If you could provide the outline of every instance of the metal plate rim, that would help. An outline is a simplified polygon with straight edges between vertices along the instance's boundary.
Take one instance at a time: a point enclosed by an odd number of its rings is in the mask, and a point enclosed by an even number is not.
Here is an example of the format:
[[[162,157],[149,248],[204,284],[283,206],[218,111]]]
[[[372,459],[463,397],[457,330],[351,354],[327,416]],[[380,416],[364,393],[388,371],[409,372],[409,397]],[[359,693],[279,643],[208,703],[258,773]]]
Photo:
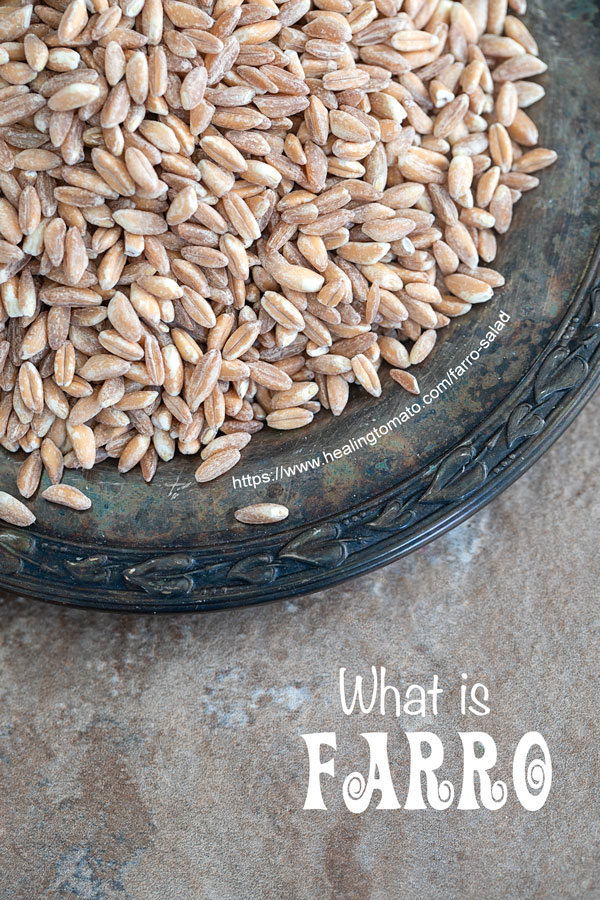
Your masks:
[[[235,608],[319,591],[387,564],[430,542],[482,508],[534,464],[564,431],[588,401],[600,382],[600,250],[598,246],[586,273],[553,336],[515,388],[485,418],[474,431],[427,467],[425,496],[453,455],[476,451],[450,479],[450,486],[486,464],[481,458],[481,442],[491,419],[500,418],[505,435],[514,412],[534,397],[534,405],[525,418],[532,418],[534,434],[517,435],[515,450],[500,462],[499,471],[486,472],[480,483],[463,496],[442,493],[437,504],[434,495],[422,502],[432,502],[433,512],[420,518],[415,530],[392,518],[377,538],[360,546],[361,534],[378,519],[372,508],[381,516],[395,504],[404,509],[402,495],[411,479],[342,516],[319,520],[276,551],[267,549],[276,536],[249,541],[247,555],[224,564],[238,571],[219,587],[218,578],[212,589],[209,568],[190,576],[184,557],[188,556],[194,566],[193,553],[156,552],[146,578],[135,582],[135,574],[125,575],[125,588],[119,590],[111,576],[117,563],[93,565],[89,558],[69,560],[77,547],[57,548],[15,529],[5,528],[0,533],[0,584],[9,590],[62,605],[122,612],[153,613],[193,612]],[[73,593],[46,595],[41,582],[20,570],[27,543],[35,554],[58,552],[66,574],[65,583],[73,582]],[[556,368],[540,393],[540,373],[551,357]],[[96,558],[106,557],[107,548],[97,549]],[[266,567],[268,578],[261,577],[258,567]],[[317,553],[311,554],[311,544],[317,544]],[[309,531],[308,539],[305,547],[301,540]],[[536,391],[541,403],[535,408]],[[544,418],[541,427],[535,417]],[[351,547],[353,538],[359,549]]]

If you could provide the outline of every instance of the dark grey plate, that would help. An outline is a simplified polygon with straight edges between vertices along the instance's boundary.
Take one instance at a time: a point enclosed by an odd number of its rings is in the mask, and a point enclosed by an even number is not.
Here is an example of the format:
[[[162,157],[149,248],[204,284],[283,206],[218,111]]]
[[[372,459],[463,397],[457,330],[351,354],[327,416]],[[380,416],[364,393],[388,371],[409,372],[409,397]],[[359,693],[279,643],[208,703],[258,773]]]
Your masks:
[[[513,481],[546,450],[590,397],[600,378],[600,296],[597,252],[600,172],[598,54],[600,27],[598,5],[590,0],[568,3],[536,0],[526,18],[551,69],[542,79],[549,94],[533,111],[543,145],[558,150],[559,164],[541,174],[542,185],[519,202],[511,232],[502,241],[496,264],[509,282],[491,301],[445,328],[432,359],[420,368],[421,395],[410,415],[411,398],[390,381],[380,401],[358,393],[340,420],[323,412],[308,429],[290,433],[261,432],[248,448],[239,466],[216,482],[198,487],[192,474],[198,462],[184,457],[160,468],[150,487],[136,473],[121,478],[111,460],[86,475],[69,471],[65,481],[82,487],[93,500],[93,511],[79,515],[34,498],[36,525],[26,532],[6,527],[0,533],[0,583],[7,588],[57,602],[108,609],[152,612],[212,609],[247,604],[313,591],[381,565],[407,553],[463,520]],[[290,508],[290,517],[278,526],[256,529],[238,524],[232,516],[235,508],[262,500],[280,501]],[[0,486],[11,491],[21,459],[3,453],[0,459]],[[510,316],[491,342],[489,327]],[[463,375],[457,368],[471,354]]]

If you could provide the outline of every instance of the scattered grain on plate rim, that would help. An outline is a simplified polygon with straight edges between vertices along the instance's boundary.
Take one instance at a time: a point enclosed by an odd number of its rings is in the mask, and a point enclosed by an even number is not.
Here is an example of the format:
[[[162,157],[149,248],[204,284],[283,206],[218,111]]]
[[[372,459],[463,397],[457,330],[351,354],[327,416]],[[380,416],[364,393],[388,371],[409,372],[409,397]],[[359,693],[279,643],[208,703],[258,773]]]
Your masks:
[[[5,9],[0,26],[0,442],[6,451],[30,453],[16,479],[22,497],[34,496],[44,469],[53,483],[41,496],[78,510],[91,504],[77,488],[59,484],[64,468],[89,468],[110,455],[123,473],[139,466],[146,481],[178,452],[202,458],[195,475],[199,483],[218,478],[238,463],[242,449],[261,428],[294,429],[306,426],[322,408],[341,415],[353,384],[377,397],[392,381],[411,394],[420,392],[412,370],[431,354],[441,328],[476,304],[488,302],[505,280],[490,265],[522,195],[539,184],[536,174],[557,160],[554,151],[538,146],[538,130],[527,112],[546,92],[534,79],[547,70],[534,37],[514,13],[525,13],[526,2],[403,0],[270,3],[150,0],[118,5],[46,2]],[[31,524],[36,518],[19,499],[0,491],[0,518],[17,526]],[[281,520],[288,509],[268,502],[236,511],[236,519],[253,524]]]
[[[82,492],[74,486],[63,484],[56,484],[48,487],[42,493],[43,498],[52,503],[65,506],[75,510],[86,510],[91,507],[92,501]]]
[[[241,523],[253,525],[258,524],[270,524],[275,522],[279,522],[287,518],[289,514],[289,509],[285,506],[280,504],[264,502],[251,505],[236,510],[234,514],[236,519]]]
[[[0,491],[0,519],[12,525],[20,527],[25,527],[35,522],[35,516],[27,506],[15,497],[3,491]]]

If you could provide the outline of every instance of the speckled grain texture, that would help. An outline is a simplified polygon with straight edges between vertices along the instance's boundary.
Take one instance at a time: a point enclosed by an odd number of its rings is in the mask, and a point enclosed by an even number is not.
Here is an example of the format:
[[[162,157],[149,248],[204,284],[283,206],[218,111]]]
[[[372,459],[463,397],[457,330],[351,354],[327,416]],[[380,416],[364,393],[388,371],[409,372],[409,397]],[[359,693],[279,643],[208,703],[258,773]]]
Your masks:
[[[7,599],[0,605],[0,897],[4,900],[72,899],[101,900],[438,900],[593,900],[600,898],[598,704],[599,563],[597,550],[600,518],[597,396],[563,437],[527,475],[473,519],[410,558],[337,589],[294,602],[192,618],[133,618],[55,608],[31,601]],[[553,755],[554,784],[546,806],[539,813],[526,813],[511,794],[500,812],[371,811],[355,817],[342,805],[341,784],[345,773],[366,766],[360,731],[388,730],[393,773],[401,803],[408,786],[404,729],[432,729],[444,740],[448,776],[458,781],[457,731],[466,729],[456,711],[457,684],[463,671],[484,680],[491,690],[491,715],[467,726],[488,731],[499,745],[499,776],[510,776],[511,753],[524,731],[542,731]],[[437,672],[449,703],[435,720],[343,716],[336,681],[339,665],[367,675],[370,665],[385,665],[394,684],[424,681]],[[336,730],[338,779],[323,781],[327,812],[303,812],[307,770],[301,732]]]

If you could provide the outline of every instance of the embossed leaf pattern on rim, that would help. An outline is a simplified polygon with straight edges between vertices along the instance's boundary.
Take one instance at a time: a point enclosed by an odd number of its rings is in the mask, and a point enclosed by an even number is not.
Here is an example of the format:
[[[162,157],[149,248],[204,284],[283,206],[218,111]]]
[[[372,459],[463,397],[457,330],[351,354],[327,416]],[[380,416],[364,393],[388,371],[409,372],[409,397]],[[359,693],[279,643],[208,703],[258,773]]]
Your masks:
[[[0,534],[0,577],[7,587],[44,597],[45,585],[52,580],[57,602],[98,606],[97,591],[100,586],[105,592],[104,608],[136,611],[161,612],[225,608],[317,590],[402,556],[466,518],[521,474],[558,436],[591,395],[600,380],[600,284],[579,293],[547,348],[510,396],[483,421],[474,432],[432,464],[399,485],[394,490],[338,518],[317,523],[287,539],[272,538],[272,545],[248,551],[248,542],[230,549],[219,563],[206,559],[206,551],[156,553],[150,558],[111,548],[92,554],[82,547],[80,556],[73,557],[73,547],[6,528]]]

